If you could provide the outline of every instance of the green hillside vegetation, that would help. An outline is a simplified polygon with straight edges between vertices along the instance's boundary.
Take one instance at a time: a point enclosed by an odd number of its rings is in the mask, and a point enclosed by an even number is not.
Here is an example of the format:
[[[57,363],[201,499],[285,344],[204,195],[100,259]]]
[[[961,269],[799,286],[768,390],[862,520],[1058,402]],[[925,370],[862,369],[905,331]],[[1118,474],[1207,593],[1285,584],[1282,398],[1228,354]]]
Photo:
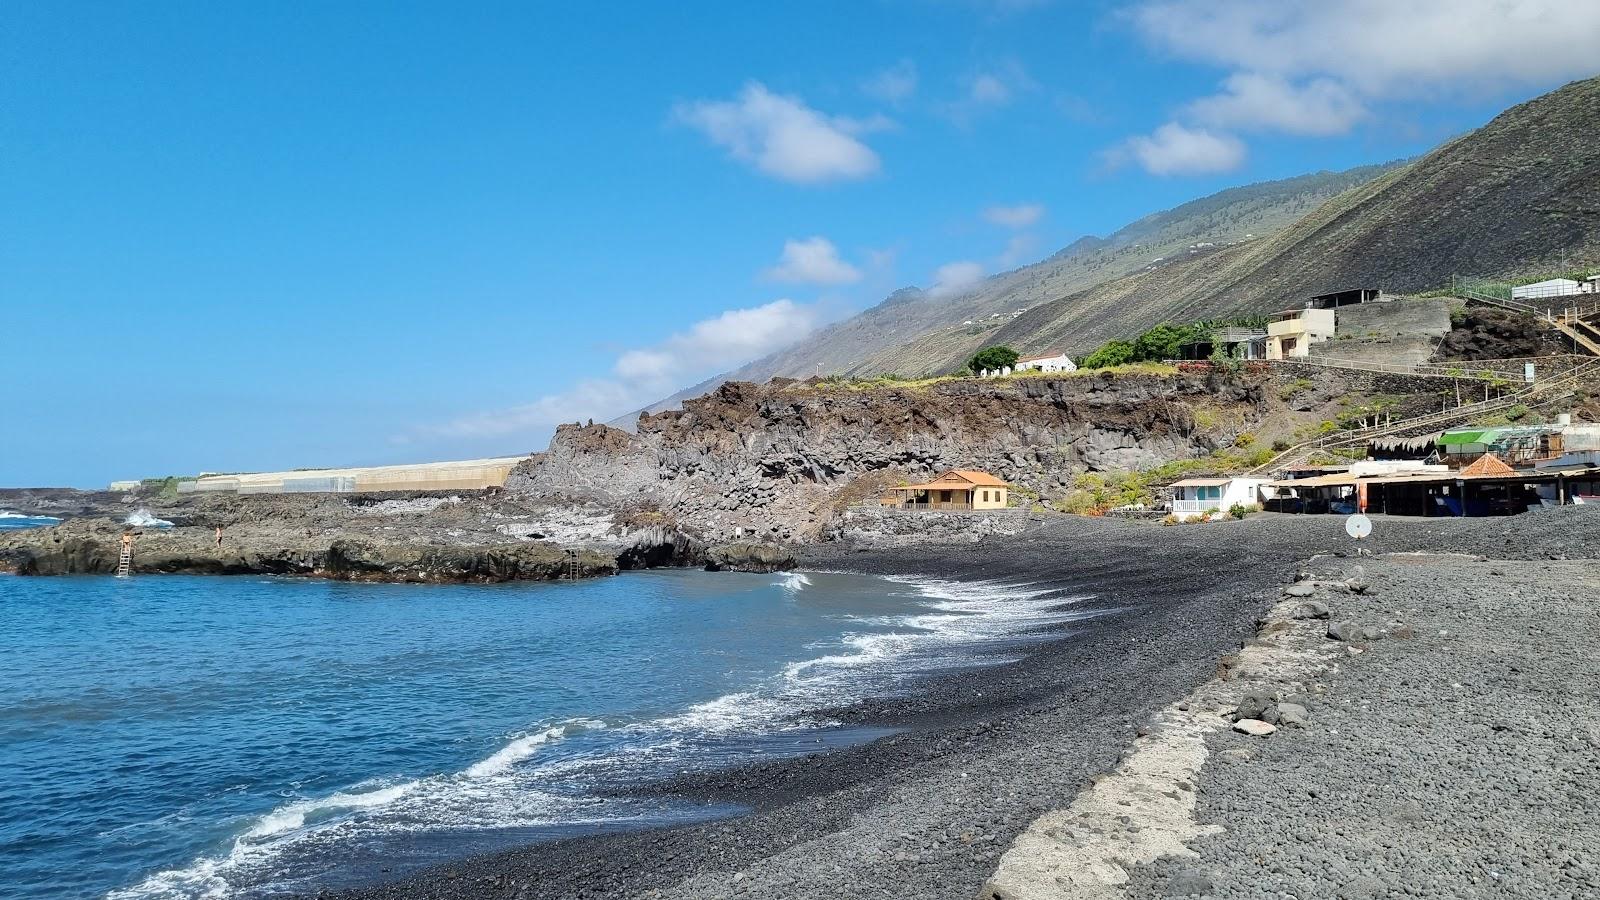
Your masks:
[[[1079,361],[1080,367],[1098,369],[1138,362],[1159,362],[1181,358],[1180,347],[1197,342],[1208,342],[1217,330],[1228,327],[1264,329],[1267,317],[1258,315],[1241,315],[1222,320],[1215,320],[1182,325],[1166,323],[1159,324],[1131,339],[1114,339],[1101,345]]]

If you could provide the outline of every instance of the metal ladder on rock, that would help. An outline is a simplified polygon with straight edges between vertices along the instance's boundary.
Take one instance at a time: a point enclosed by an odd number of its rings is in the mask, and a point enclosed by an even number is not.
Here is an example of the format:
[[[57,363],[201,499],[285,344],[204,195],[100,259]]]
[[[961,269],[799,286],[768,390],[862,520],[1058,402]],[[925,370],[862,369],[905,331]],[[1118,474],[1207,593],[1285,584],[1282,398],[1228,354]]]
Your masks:
[[[116,578],[127,578],[131,576],[132,542],[124,542],[121,548],[116,573]]]
[[[580,568],[577,550],[566,550],[567,555],[565,569],[565,574],[568,579],[577,581],[580,576]]]

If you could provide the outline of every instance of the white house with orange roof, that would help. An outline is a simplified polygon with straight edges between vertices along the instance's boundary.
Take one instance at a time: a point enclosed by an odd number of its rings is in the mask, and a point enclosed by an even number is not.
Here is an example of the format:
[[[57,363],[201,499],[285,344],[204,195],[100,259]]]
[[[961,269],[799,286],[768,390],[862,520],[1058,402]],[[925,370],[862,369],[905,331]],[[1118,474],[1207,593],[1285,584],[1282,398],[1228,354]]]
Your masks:
[[[1009,485],[1001,479],[988,473],[971,470],[948,470],[929,482],[895,487],[890,489],[892,496],[884,498],[883,504],[910,509],[987,510],[1003,509],[1008,506]]]

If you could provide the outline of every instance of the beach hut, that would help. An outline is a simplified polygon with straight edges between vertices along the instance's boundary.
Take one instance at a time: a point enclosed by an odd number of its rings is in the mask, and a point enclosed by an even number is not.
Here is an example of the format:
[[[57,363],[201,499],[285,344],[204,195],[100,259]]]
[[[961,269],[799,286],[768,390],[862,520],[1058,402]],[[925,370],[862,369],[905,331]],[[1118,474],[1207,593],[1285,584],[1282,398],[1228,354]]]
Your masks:
[[[1226,511],[1235,505],[1252,506],[1260,503],[1260,488],[1269,481],[1264,478],[1238,477],[1187,478],[1172,484],[1171,513],[1180,518],[1191,518]]]
[[[1009,485],[998,477],[982,471],[952,469],[944,472],[930,482],[893,487],[885,504],[907,509],[924,510],[994,510],[1007,508],[1009,500]]]

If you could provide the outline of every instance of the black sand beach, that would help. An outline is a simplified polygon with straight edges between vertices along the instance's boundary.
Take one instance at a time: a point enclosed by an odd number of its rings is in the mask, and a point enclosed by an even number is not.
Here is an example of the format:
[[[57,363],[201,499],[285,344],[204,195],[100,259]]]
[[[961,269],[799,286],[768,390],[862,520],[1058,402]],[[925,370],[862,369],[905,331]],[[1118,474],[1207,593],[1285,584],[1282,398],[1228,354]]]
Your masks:
[[[1151,716],[1214,675],[1222,657],[1238,649],[1304,560],[1319,553],[1355,554],[1338,517],[1263,516],[1252,520],[1180,527],[1062,517],[1024,535],[975,543],[859,552],[831,544],[809,549],[807,568],[1046,584],[1096,598],[1078,606],[1099,612],[1013,663],[931,679],[914,698],[868,703],[839,713],[846,721],[893,726],[900,732],[866,745],[776,763],[683,775],[653,791],[747,805],[755,811],[736,819],[551,842],[446,865],[398,881],[324,895],[347,898],[586,897],[974,897],[1012,840],[1044,810],[1064,808],[1093,777],[1110,769]],[[1474,520],[1378,519],[1375,534],[1361,548],[1372,553],[1440,551],[1522,560],[1591,556],[1600,525],[1595,509],[1567,508],[1508,519]]]

